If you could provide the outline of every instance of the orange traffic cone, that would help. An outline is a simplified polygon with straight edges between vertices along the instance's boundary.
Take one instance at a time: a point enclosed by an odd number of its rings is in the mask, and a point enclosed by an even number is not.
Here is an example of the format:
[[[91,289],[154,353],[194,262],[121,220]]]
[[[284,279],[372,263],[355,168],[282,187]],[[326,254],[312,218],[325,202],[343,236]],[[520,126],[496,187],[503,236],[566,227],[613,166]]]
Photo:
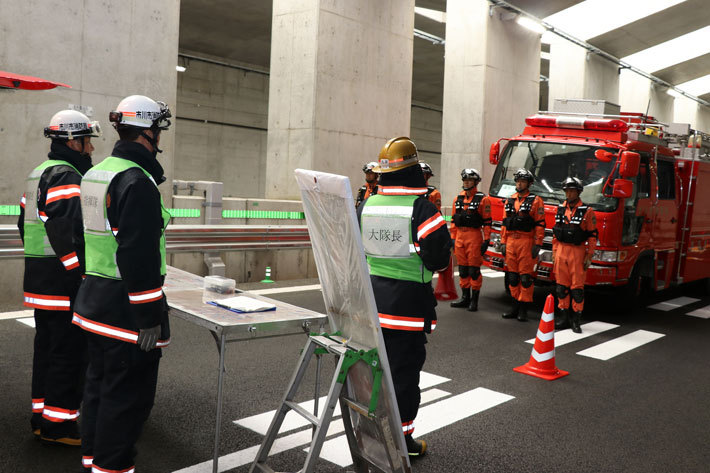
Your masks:
[[[569,372],[557,369],[555,364],[554,319],[554,298],[550,293],[547,297],[533,349],[528,363],[513,369],[514,371],[549,380],[553,380],[568,375]]]
[[[459,298],[455,286],[453,276],[453,263],[451,258],[448,266],[444,271],[440,272],[437,284],[434,292],[437,300],[444,301],[453,300]]]

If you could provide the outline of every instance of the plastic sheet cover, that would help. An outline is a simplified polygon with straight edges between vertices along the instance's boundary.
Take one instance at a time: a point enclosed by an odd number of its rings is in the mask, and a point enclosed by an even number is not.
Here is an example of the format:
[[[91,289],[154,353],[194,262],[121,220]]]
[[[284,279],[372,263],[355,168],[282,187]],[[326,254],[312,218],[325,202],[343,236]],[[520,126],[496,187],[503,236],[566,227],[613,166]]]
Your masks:
[[[353,200],[349,179],[344,176],[308,170],[296,169],[295,174],[301,192],[303,205],[330,326],[330,333],[340,332],[349,345],[357,349],[377,348],[383,370],[382,386],[375,418],[382,420],[380,424],[369,422],[351,410],[354,431],[361,453],[381,466],[388,465],[383,471],[411,472],[407,454],[385,348]],[[365,406],[369,405],[373,382],[371,367],[360,361],[352,367],[348,374],[348,397]],[[368,471],[359,469],[356,464],[356,471]]]

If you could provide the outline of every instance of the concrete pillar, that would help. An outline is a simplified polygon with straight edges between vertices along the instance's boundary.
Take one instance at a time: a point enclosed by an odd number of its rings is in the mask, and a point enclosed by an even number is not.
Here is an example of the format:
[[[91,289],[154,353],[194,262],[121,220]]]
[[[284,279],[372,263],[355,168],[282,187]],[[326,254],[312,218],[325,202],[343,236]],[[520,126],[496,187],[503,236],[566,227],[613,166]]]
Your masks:
[[[99,120],[104,131],[104,137],[94,140],[94,164],[109,155],[118,136],[109,123],[108,116],[123,97],[133,94],[142,94],[168,103],[175,114],[178,36],[179,26],[179,0],[130,0],[118,2],[69,2],[58,0],[0,0],[0,29],[2,36],[0,43],[0,63],[3,70],[58,81],[71,85],[72,89],[60,88],[46,91],[0,90],[0,140],[3,144],[3,152],[0,156],[0,204],[17,204],[23,189],[24,177],[47,156],[50,141],[41,134],[53,114],[72,105],[85,107],[93,120]],[[162,135],[160,160],[170,182],[173,174],[174,128]],[[165,185],[161,187],[166,205],[170,205],[173,186]]]
[[[549,101],[548,106],[551,110],[554,99],[587,99],[606,100],[615,104],[619,104],[619,77],[617,65],[597,55],[590,53],[585,49],[557,36],[551,35],[550,54]]]
[[[627,69],[621,71],[619,79],[619,104],[623,112],[640,112],[645,113],[648,109],[648,114],[665,123],[673,122],[673,97],[666,93],[667,88],[658,86],[648,79]]]
[[[700,104],[695,101],[683,96],[674,98],[673,118],[672,121],[680,123],[690,123],[692,128],[706,133],[710,133],[710,108]]]
[[[520,26],[513,19],[502,20],[498,8],[489,15],[489,3],[484,0],[447,0],[447,13],[442,135],[442,168],[441,179],[443,204],[449,206],[461,188],[460,172],[463,167],[476,167],[483,175],[481,189],[487,192],[494,168],[488,162],[488,151],[491,143],[500,138],[518,134],[524,128],[524,118],[534,113],[538,107],[540,59],[540,36]]]
[[[265,194],[267,198],[301,199],[292,173],[295,168],[306,168],[348,175],[354,187],[359,187],[363,181],[362,164],[375,159],[382,145],[391,137],[408,134],[410,129],[414,0],[274,0],[273,7]]]

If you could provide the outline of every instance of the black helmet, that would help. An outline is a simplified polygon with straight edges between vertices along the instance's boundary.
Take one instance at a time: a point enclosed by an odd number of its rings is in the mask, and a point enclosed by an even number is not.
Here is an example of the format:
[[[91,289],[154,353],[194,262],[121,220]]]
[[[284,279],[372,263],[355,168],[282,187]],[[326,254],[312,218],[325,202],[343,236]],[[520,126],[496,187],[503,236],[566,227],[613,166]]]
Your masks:
[[[529,170],[522,168],[521,168],[514,172],[514,181],[523,180],[527,180],[531,185],[534,181],[534,177],[533,174]]]
[[[426,174],[430,174],[431,176],[435,176],[434,175],[432,168],[427,163],[421,162],[419,163],[423,173]]]
[[[583,185],[580,179],[579,179],[575,177],[568,177],[563,183],[562,188],[563,190],[572,189],[576,189],[581,193],[583,190]]]
[[[480,174],[476,169],[472,168],[464,168],[461,172],[461,176],[462,180],[467,179],[471,179],[480,182],[481,180]]]
[[[375,172],[374,169],[374,168],[379,164],[375,161],[367,163],[362,167],[363,172]]]

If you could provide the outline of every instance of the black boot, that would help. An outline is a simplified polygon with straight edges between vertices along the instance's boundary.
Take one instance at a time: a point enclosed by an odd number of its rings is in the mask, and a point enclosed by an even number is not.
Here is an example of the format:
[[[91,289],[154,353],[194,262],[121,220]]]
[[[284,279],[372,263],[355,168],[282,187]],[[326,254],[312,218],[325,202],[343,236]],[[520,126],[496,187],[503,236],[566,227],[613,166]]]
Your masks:
[[[560,309],[560,315],[555,318],[555,330],[562,330],[570,327],[569,322],[569,309]]]
[[[510,319],[518,317],[520,307],[520,303],[517,300],[513,299],[513,302],[512,307],[510,311],[502,314],[503,319]]]
[[[472,290],[471,293],[471,299],[467,309],[469,311],[474,312],[478,311],[478,301],[480,293],[480,291],[478,290]]]
[[[409,435],[405,435],[405,442],[407,447],[408,453],[410,457],[419,456],[423,456],[427,449],[427,443],[424,441],[418,441],[413,439],[411,434],[407,434]]]
[[[575,333],[582,333],[580,322],[582,313],[581,312],[573,311],[571,319],[571,323],[572,331]]]
[[[468,307],[471,301],[471,288],[462,288],[462,298],[454,302],[450,303],[450,306],[455,308]]]
[[[524,322],[528,320],[527,313],[527,307],[528,303],[526,302],[519,302],[520,309],[516,319],[519,321]]]

